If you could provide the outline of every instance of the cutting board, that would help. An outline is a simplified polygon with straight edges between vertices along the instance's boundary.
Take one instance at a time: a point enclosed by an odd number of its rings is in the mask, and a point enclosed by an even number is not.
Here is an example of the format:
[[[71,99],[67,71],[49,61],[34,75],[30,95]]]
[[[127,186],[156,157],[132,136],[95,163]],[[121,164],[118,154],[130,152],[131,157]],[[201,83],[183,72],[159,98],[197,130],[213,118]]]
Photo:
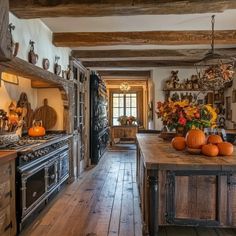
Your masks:
[[[48,100],[45,98],[43,101],[43,106],[40,107],[35,110],[34,115],[34,120],[42,120],[43,127],[47,130],[52,129],[55,125],[57,121],[57,114],[54,108],[50,107],[48,104]]]

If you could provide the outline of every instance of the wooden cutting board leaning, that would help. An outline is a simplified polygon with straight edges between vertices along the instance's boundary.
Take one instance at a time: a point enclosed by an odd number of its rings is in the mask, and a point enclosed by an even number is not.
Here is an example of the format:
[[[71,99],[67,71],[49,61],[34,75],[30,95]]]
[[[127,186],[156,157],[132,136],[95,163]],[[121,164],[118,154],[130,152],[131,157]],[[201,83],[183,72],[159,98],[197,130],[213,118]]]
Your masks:
[[[36,109],[33,116],[34,118],[34,120],[42,120],[43,127],[47,130],[48,130],[52,129],[55,125],[57,121],[57,115],[56,111],[52,107],[48,105],[48,100],[45,98],[43,101],[43,106],[40,107]]]

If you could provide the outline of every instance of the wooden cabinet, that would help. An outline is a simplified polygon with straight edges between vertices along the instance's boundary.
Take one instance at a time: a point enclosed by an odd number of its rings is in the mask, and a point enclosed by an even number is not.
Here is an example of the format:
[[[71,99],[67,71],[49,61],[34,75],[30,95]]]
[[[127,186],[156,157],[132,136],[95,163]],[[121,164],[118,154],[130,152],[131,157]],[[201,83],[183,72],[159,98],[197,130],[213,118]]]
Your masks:
[[[136,135],[138,128],[138,127],[133,125],[129,126],[128,125],[126,126],[112,126],[111,129],[111,143],[113,144],[115,143],[115,139],[118,139],[122,141],[135,141],[136,139]]]
[[[15,163],[14,159],[9,160],[5,161],[7,157],[3,157],[1,153],[0,154],[0,235],[3,236],[12,236],[16,235],[16,221],[15,200]],[[3,161],[4,158],[4,163]]]
[[[236,227],[236,149],[231,157],[222,157],[210,158],[200,155],[191,155],[186,152],[179,152],[173,149],[170,143],[164,141],[151,134],[137,134],[137,180],[139,187],[144,226],[144,231],[146,231],[151,235],[157,235],[159,225],[169,225],[219,227]]]
[[[11,58],[11,42],[10,35],[8,30],[9,18],[9,5],[8,0],[1,0],[0,3],[0,61],[4,61],[12,59]]]
[[[80,63],[73,59],[70,62],[71,69],[73,72],[73,90],[70,92],[73,92],[73,97],[72,106],[73,108],[71,120],[73,128],[73,161],[71,165],[71,169],[73,170],[72,177],[78,178],[83,171],[89,164],[89,104],[89,73],[87,69]]]

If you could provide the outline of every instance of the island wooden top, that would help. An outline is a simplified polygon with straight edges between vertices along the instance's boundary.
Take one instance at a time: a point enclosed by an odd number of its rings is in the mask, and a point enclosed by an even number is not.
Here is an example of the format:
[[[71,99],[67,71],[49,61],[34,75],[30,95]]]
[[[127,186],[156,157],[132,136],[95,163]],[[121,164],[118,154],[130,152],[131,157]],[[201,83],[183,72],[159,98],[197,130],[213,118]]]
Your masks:
[[[17,157],[17,153],[14,151],[0,151],[0,165],[4,164],[16,158]]]
[[[143,134],[139,133],[141,134],[137,134],[137,141],[143,160],[144,164],[147,169],[154,169],[185,170],[213,170],[211,171],[218,170],[216,171],[223,170],[221,171],[228,170],[236,170],[236,153],[235,146],[232,156],[222,157],[224,156],[213,157],[209,157],[202,155],[194,155],[190,154],[186,151],[177,151],[172,147],[170,142],[164,141],[158,137],[158,134]]]

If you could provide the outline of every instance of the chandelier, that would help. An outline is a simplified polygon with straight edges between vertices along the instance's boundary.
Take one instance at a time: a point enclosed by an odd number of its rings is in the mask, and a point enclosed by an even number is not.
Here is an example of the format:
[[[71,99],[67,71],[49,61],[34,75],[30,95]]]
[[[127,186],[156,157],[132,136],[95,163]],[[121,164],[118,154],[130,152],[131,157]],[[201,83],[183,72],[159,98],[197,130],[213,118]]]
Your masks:
[[[202,90],[218,90],[223,89],[233,84],[232,83],[232,82],[234,74],[234,68],[235,58],[215,53],[214,43],[215,39],[214,29],[215,23],[215,15],[212,15],[211,23],[212,27],[211,38],[211,49],[205,56],[205,57],[195,64],[195,65],[199,79],[200,86]]]
[[[128,82],[122,82],[120,85],[120,90],[125,93],[125,92],[129,91],[131,87],[130,86]]]

